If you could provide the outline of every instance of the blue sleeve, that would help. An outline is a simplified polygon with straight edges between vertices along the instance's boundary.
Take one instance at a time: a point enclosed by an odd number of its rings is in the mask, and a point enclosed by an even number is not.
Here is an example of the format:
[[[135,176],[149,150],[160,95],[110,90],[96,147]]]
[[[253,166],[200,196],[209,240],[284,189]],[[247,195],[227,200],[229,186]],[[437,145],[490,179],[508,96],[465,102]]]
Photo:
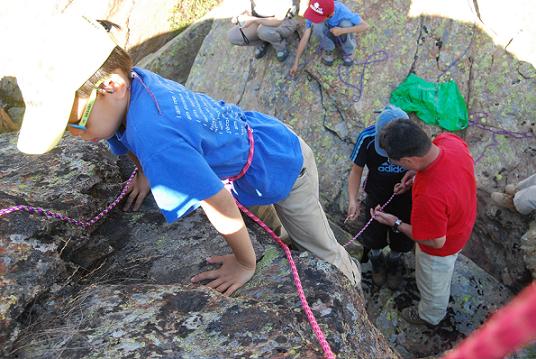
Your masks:
[[[172,222],[191,212],[199,206],[200,202],[218,193],[223,187],[223,183],[209,166],[204,157],[192,147],[182,141],[174,144],[145,160],[141,159],[144,172],[149,181],[152,193],[161,211],[168,222]]]
[[[350,20],[353,25],[358,25],[362,23],[362,19],[359,14],[355,13],[352,13],[352,18],[351,16]]]
[[[108,146],[111,152],[116,155],[124,155],[128,153],[130,151],[116,138],[118,137],[114,136],[107,140]]]
[[[313,25],[311,21],[307,19],[306,18],[305,24],[305,28],[307,29],[312,28],[312,24]]]
[[[365,167],[367,160],[367,149],[369,144],[374,141],[375,131],[375,126],[370,126],[363,130],[358,136],[356,140],[356,143],[352,152],[351,156],[351,160],[357,165],[361,167]]]

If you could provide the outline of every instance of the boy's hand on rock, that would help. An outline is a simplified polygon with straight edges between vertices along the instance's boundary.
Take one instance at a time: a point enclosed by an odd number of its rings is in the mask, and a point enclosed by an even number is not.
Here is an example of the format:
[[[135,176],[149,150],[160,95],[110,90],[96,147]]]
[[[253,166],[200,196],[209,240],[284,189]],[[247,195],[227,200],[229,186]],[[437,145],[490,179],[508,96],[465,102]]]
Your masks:
[[[297,64],[293,64],[293,65],[290,70],[289,73],[292,77],[296,76],[298,70],[298,66]]]
[[[148,193],[150,192],[150,186],[148,181],[146,177],[142,172],[138,172],[135,177],[128,190],[129,195],[125,204],[123,208],[124,211],[128,211],[132,208],[133,211],[137,211],[139,209]]]
[[[213,264],[222,263],[221,267],[217,269],[200,273],[191,278],[192,283],[196,283],[203,280],[212,280],[206,285],[228,296],[232,294],[252,278],[255,272],[255,265],[251,267],[246,266],[237,261],[236,256],[232,255],[216,256],[207,258],[207,262]]]

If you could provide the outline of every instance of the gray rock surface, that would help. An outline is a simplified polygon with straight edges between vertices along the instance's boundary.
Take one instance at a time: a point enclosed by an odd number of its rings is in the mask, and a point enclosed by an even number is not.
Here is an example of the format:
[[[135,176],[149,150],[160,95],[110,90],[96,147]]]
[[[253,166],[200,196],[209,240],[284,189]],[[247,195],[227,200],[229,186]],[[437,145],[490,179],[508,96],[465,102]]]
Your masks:
[[[273,115],[291,126],[314,150],[319,169],[322,201],[334,221],[342,225],[347,205],[346,180],[351,164],[348,158],[359,130],[374,123],[376,110],[388,103],[391,91],[412,71],[430,81],[455,80],[465,98],[470,115],[470,126],[457,134],[466,140],[475,159],[479,188],[479,217],[471,243],[464,253],[487,271],[512,288],[521,289],[532,278],[524,263],[516,259],[521,252],[521,237],[528,227],[528,220],[514,213],[499,211],[490,203],[489,194],[536,171],[534,157],[536,150],[535,123],[536,105],[536,71],[533,63],[521,61],[495,42],[503,29],[495,22],[485,23],[484,13],[490,19],[497,9],[488,3],[476,2],[477,7],[469,2],[455,1],[448,7],[436,2],[398,0],[388,1],[345,1],[347,5],[360,13],[370,26],[370,30],[359,36],[355,65],[346,70],[338,59],[331,68],[320,63],[317,43],[311,42],[302,59],[301,71],[295,79],[289,77],[288,72],[293,61],[293,54],[283,63],[276,62],[271,51],[262,60],[254,60],[252,48],[230,46],[225,39],[231,25],[227,18],[215,20],[201,48],[190,72],[187,87],[240,105],[246,109],[253,109]],[[512,33],[517,42],[527,39],[526,33],[536,34],[535,27],[523,21],[523,35]],[[535,10],[520,6],[507,11],[522,14]],[[441,132],[440,128],[426,126],[430,134]],[[297,39],[289,46],[296,47]]]
[[[276,62],[272,49],[262,60],[253,60],[253,49],[228,46],[226,40],[232,1],[143,62],[145,66],[181,82],[188,76],[187,87],[242,106],[274,115],[294,128],[314,149],[319,169],[323,203],[332,220],[341,226],[336,235],[343,243],[360,227],[360,223],[342,225],[346,206],[346,179],[350,166],[349,157],[357,132],[374,122],[374,111],[387,103],[391,92],[411,71],[431,81],[455,79],[464,95],[471,115],[469,128],[457,133],[466,139],[475,158],[479,187],[479,214],[473,237],[464,253],[475,262],[460,256],[453,282],[451,306],[447,320],[434,332],[406,326],[398,311],[418,299],[411,268],[406,274],[401,290],[393,292],[371,286],[368,265],[364,265],[363,298],[332,267],[305,254],[296,259],[309,302],[334,351],[342,358],[379,358],[402,357],[435,356],[454,345],[531,278],[534,268],[534,229],[527,232],[530,219],[492,205],[488,194],[535,172],[536,73],[526,40],[535,32],[529,20],[532,7],[520,5],[518,0],[502,10],[489,2],[453,0],[442,9],[439,2],[402,0],[358,2],[347,0],[346,4],[360,13],[372,27],[358,39],[357,64],[348,70],[337,61],[330,69],[320,63],[316,43],[312,43],[303,58],[301,72],[294,80],[287,76],[294,53],[283,63]],[[139,213],[112,212],[109,218],[87,233],[55,221],[48,221],[22,213],[0,218],[0,337],[1,355],[25,358],[73,357],[172,357],[179,353],[181,357],[320,357],[319,348],[299,306],[284,256],[254,225],[248,225],[259,260],[258,273],[234,298],[227,298],[205,288],[189,284],[190,276],[209,267],[202,258],[228,248],[200,212],[175,224],[167,225],[150,200]],[[128,177],[128,169],[120,170],[103,145],[85,144],[67,137],[54,152],[37,158],[16,153],[14,135],[0,135],[0,208],[22,203],[54,209],[75,217],[90,218],[119,193],[121,180]],[[7,113],[15,119],[22,113],[8,82],[1,82],[0,97],[11,99]],[[507,28],[498,21],[501,10],[505,20],[518,10],[519,21]],[[529,358],[531,351],[517,353],[518,358]],[[426,127],[428,133],[439,133],[439,128]],[[350,247],[352,253],[360,253],[359,245]],[[412,268],[412,258],[406,258],[407,267]]]
[[[200,211],[174,224],[166,224],[154,203],[148,200],[139,213],[124,213],[116,209],[104,221],[87,233],[64,223],[20,213],[0,218],[1,272],[4,285],[0,291],[2,336],[0,340],[4,356],[22,358],[93,357],[181,357],[185,358],[274,357],[315,358],[321,356],[321,350],[301,308],[284,254],[266,235],[250,222],[250,234],[259,259],[256,276],[230,299],[208,288],[189,283],[191,276],[210,267],[204,260],[208,255],[229,253],[229,248]],[[5,150],[0,158],[1,179],[0,208],[27,202],[60,211],[73,217],[90,218],[120,191],[120,168],[103,145],[89,144],[67,136],[58,148],[46,155],[37,157],[21,155],[15,149],[15,134],[1,134],[0,145]],[[398,357],[378,330],[368,320],[363,296],[334,267],[309,255],[295,252],[294,257],[308,301],[334,352],[341,358],[394,358]]]

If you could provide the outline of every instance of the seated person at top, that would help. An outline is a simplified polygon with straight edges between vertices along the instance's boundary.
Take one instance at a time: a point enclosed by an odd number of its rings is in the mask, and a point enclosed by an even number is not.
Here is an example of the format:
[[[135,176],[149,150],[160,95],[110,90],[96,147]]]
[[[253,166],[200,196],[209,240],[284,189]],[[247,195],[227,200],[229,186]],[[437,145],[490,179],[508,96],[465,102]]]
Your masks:
[[[232,22],[236,25],[228,32],[228,39],[232,44],[240,46],[256,46],[255,51],[255,58],[259,59],[264,57],[270,44],[275,50],[277,59],[281,62],[287,58],[289,53],[287,47],[287,38],[295,32],[298,26],[296,18],[299,5],[292,0],[251,0],[247,10],[240,15],[233,17]]]

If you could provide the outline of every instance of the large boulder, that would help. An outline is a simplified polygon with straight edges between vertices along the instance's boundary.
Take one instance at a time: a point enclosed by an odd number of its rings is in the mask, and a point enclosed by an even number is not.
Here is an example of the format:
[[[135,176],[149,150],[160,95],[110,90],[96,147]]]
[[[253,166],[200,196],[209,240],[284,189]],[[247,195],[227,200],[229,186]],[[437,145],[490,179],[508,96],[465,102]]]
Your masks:
[[[269,237],[254,224],[249,223],[250,234],[258,257],[257,275],[232,297],[226,297],[206,287],[191,284],[190,279],[194,274],[210,268],[205,259],[208,255],[229,253],[228,247],[200,210],[175,224],[166,224],[153,201],[147,201],[139,213],[124,213],[116,209],[104,220],[86,232],[58,220],[48,220],[22,212],[1,217],[0,245],[1,303],[0,307],[3,355],[21,358],[42,358],[57,357],[58,353],[70,357],[153,357],[158,355],[189,358],[242,357],[319,357],[321,349],[301,307],[285,256]],[[121,169],[103,144],[88,144],[67,135],[58,148],[43,156],[29,156],[18,153],[15,146],[16,134],[1,134],[0,145],[4,150],[0,159],[1,178],[0,209],[19,204],[39,205],[76,218],[91,218],[120,192]],[[394,358],[398,357],[378,330],[368,320],[363,295],[334,267],[309,255],[293,253],[307,299],[334,352],[341,358]]]
[[[345,1],[349,7],[359,12],[370,25],[370,29],[358,37],[355,65],[347,70],[338,60],[333,67],[327,67],[320,63],[317,43],[313,39],[301,60],[301,70],[296,78],[290,78],[288,72],[294,59],[292,54],[284,63],[277,62],[272,51],[262,60],[254,60],[252,48],[231,46],[225,38],[231,26],[228,15],[215,20],[200,50],[189,75],[187,87],[239,105],[245,109],[261,111],[273,115],[291,126],[314,150],[319,169],[322,201],[334,221],[342,225],[347,205],[346,180],[351,164],[348,159],[358,132],[375,121],[374,111],[388,103],[391,92],[411,71],[430,81],[455,80],[465,98],[470,115],[469,127],[457,133],[467,141],[475,159],[479,190],[479,215],[473,237],[465,253],[486,270],[512,288],[519,289],[531,278],[525,264],[517,259],[523,248],[521,238],[528,226],[528,220],[517,214],[497,210],[490,201],[489,194],[536,171],[535,153],[536,75],[533,63],[523,61],[510,54],[507,44],[500,45],[498,38],[510,33],[497,24],[495,7],[487,3],[455,1],[446,6],[440,1],[423,1],[395,0],[387,2],[378,0],[365,2]],[[536,28],[523,20],[523,36],[512,35],[517,43],[527,40],[526,33],[536,34]],[[518,5],[508,9],[509,14],[525,15],[535,8]],[[441,132],[441,128],[424,126],[430,134]],[[297,37],[289,46],[296,47]],[[527,56],[521,58],[527,61],[533,61]]]

